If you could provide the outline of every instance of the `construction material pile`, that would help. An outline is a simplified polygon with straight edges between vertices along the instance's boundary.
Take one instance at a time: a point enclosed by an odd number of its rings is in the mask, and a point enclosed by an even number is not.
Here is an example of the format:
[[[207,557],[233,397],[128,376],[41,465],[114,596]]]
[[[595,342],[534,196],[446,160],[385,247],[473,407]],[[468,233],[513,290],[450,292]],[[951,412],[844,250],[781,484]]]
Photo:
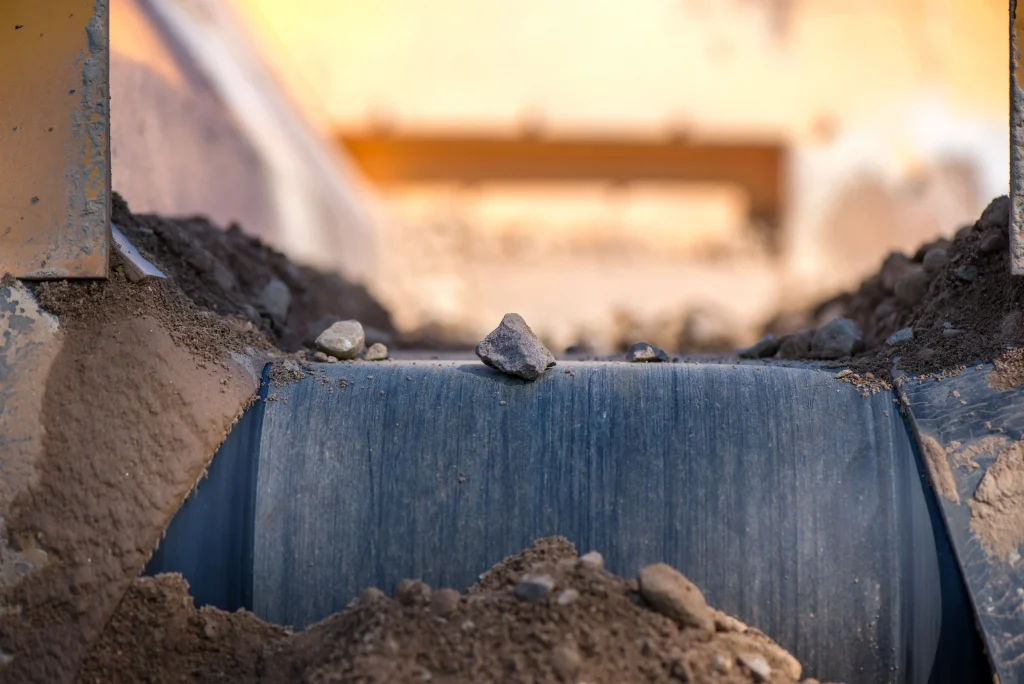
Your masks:
[[[195,609],[180,577],[167,575],[136,580],[85,663],[79,677],[82,682],[134,681],[257,682],[469,682],[502,681],[615,683],[628,682],[771,682],[782,684],[800,681],[801,667],[795,659],[760,632],[707,606],[699,590],[671,567],[659,564],[641,569],[637,580],[625,580],[604,571],[602,556],[592,552],[579,557],[571,543],[558,537],[540,540],[524,552],[498,564],[464,595],[451,589],[434,589],[417,580],[402,581],[391,596],[370,588],[347,609],[297,635],[267,624],[244,612],[230,614],[211,608]]]
[[[1009,199],[1004,196],[993,201],[974,224],[960,229],[952,240],[940,239],[923,245],[911,256],[893,252],[883,262],[878,272],[865,279],[857,291],[836,296],[803,315],[779,318],[771,324],[764,340],[739,354],[751,358],[815,359],[832,361],[880,377],[888,377],[897,358],[900,369],[924,374],[980,362],[995,361],[1007,370],[1009,382],[1019,382],[1009,377],[1020,364],[1019,355],[1011,349],[1024,346],[1024,317],[1020,311],[1024,298],[1024,279],[1011,275],[1008,245]]]

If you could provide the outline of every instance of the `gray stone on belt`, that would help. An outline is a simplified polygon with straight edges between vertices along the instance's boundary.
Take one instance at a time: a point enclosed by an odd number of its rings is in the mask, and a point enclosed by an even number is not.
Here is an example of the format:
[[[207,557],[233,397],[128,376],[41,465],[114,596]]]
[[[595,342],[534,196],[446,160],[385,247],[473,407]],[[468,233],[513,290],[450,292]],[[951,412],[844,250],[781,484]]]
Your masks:
[[[658,347],[649,344],[645,342],[638,342],[630,347],[626,355],[627,361],[632,362],[665,362],[669,360],[667,353]]]
[[[922,267],[916,265],[907,270],[897,283],[895,289],[895,294],[898,300],[903,304],[911,307],[917,304],[923,299],[927,292],[929,283],[929,277]]]
[[[362,350],[364,345],[364,332],[361,324],[355,320],[334,322],[316,338],[315,346],[321,351],[338,358],[347,360],[356,358]]]
[[[923,258],[922,265],[925,272],[929,274],[934,274],[943,269],[949,262],[949,258],[946,249],[942,248],[933,248],[926,253]]]
[[[914,336],[912,328],[908,327],[897,331],[887,338],[886,344],[892,346],[898,345],[912,340]]]
[[[961,280],[970,283],[975,281],[979,275],[978,269],[972,265],[965,266],[962,266],[954,270],[954,275]]]
[[[505,315],[499,326],[480,342],[475,351],[477,355],[487,366],[504,373],[527,380],[535,380],[541,377],[546,370],[555,365],[555,358],[537,337],[519,314],[511,313]]]
[[[836,359],[850,356],[861,349],[863,345],[863,339],[860,327],[853,321],[847,318],[840,317],[832,320],[817,330],[814,335],[811,345],[811,356],[822,359]]]
[[[547,598],[552,591],[555,585],[555,581],[550,575],[544,574],[526,574],[517,584],[514,591],[516,597],[527,602],[538,602]]]
[[[372,344],[364,353],[361,358],[366,361],[380,361],[388,359],[389,352],[387,347],[383,344],[378,342]]]
[[[779,358],[792,360],[808,358],[815,333],[815,329],[806,329],[790,335],[785,336],[781,339],[778,354]]]
[[[257,298],[256,303],[257,308],[267,314],[271,319],[280,324],[284,324],[287,319],[292,297],[290,290],[285,283],[278,279],[273,279],[264,287]]]
[[[313,360],[317,362],[326,363],[328,362],[328,355],[320,351],[316,351],[313,355]]]
[[[737,354],[740,358],[747,359],[755,359],[768,358],[774,356],[779,350],[780,346],[780,342],[776,335],[769,333],[752,346],[739,350]]]
[[[639,571],[638,580],[640,592],[644,599],[653,609],[680,624],[714,632],[715,627],[712,610],[708,607],[700,589],[674,568],[664,563],[645,566]]]

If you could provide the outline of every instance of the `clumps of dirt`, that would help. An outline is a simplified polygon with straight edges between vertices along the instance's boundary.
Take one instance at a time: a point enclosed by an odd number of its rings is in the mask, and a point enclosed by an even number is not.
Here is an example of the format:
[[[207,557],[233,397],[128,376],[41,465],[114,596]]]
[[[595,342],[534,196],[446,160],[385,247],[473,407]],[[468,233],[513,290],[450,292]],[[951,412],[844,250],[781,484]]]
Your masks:
[[[760,632],[693,599],[698,590],[668,566],[653,566],[666,581],[659,587],[644,587],[606,572],[594,553],[577,559],[575,549],[565,538],[542,539],[521,554],[503,560],[468,593],[433,588],[412,579],[399,584],[393,597],[371,588],[345,610],[295,635],[264,625],[247,613],[228,614],[209,608],[194,610],[181,578],[137,579],[80,672],[80,682],[116,681],[289,683],[294,682],[464,682],[509,681],[598,683],[686,681],[692,684],[767,682],[782,684],[799,682],[802,670],[795,659]],[[668,609],[679,601],[702,613],[702,627]],[[691,594],[682,598],[677,589],[687,584]]]
[[[76,679],[82,684],[146,681],[154,684],[177,682],[258,682],[265,667],[264,652],[268,645],[287,636],[287,630],[267,624],[246,611],[230,613],[206,607],[196,610],[186,581],[179,575],[161,575],[154,578],[138,578],[130,586],[115,613],[85,659]]]
[[[1014,442],[998,453],[996,460],[986,471],[972,498],[968,503],[971,509],[971,527],[989,555],[1008,562],[1015,553],[1019,559],[1019,549],[1024,541],[1024,507],[1021,503],[1024,498],[1024,442]]]
[[[993,201],[974,225],[962,228],[952,241],[941,239],[922,245],[911,257],[895,251],[885,259],[878,272],[865,280],[856,292],[842,294],[819,305],[802,318],[819,327],[840,316],[854,321],[862,333],[862,351],[839,362],[861,371],[872,371],[875,375],[888,378],[895,356],[903,370],[924,374],[981,361],[998,361],[1001,369],[997,380],[1007,387],[1024,383],[1024,352],[1007,353],[1009,348],[1024,345],[1024,279],[1011,274],[1008,233],[1010,201],[1005,195]],[[793,326],[801,317],[778,318],[769,327],[769,332],[788,334],[781,339],[782,345],[794,335]]]
[[[133,215],[123,198],[115,193],[113,199],[112,220],[143,255],[174,280],[180,289],[196,304],[215,313],[246,318],[261,330],[283,351],[294,351],[302,348],[311,330],[325,319],[357,319],[370,329],[375,340],[387,342],[395,333],[390,315],[363,286],[346,281],[340,275],[294,264],[285,256],[244,233],[236,223],[223,231],[202,217],[172,219],[155,215]]]

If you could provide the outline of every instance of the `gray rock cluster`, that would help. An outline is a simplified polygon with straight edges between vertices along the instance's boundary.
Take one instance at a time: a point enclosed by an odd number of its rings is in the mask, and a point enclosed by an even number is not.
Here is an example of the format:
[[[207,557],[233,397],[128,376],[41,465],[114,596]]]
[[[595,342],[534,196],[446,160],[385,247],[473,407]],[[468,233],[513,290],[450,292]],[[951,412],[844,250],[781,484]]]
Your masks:
[[[499,326],[482,340],[476,348],[476,354],[487,366],[503,373],[529,381],[537,380],[551,367],[556,363],[554,357],[534,333],[519,314],[511,313],[504,316]]]

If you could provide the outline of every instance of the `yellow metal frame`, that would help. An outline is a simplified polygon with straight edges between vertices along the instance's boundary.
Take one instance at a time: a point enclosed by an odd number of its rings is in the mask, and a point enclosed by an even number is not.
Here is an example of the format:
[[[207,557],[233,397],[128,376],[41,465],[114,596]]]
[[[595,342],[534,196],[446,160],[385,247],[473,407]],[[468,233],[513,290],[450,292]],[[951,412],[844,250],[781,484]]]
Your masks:
[[[109,0],[0,0],[0,245],[0,272],[31,279],[107,277],[109,267],[110,227],[109,14]]]

